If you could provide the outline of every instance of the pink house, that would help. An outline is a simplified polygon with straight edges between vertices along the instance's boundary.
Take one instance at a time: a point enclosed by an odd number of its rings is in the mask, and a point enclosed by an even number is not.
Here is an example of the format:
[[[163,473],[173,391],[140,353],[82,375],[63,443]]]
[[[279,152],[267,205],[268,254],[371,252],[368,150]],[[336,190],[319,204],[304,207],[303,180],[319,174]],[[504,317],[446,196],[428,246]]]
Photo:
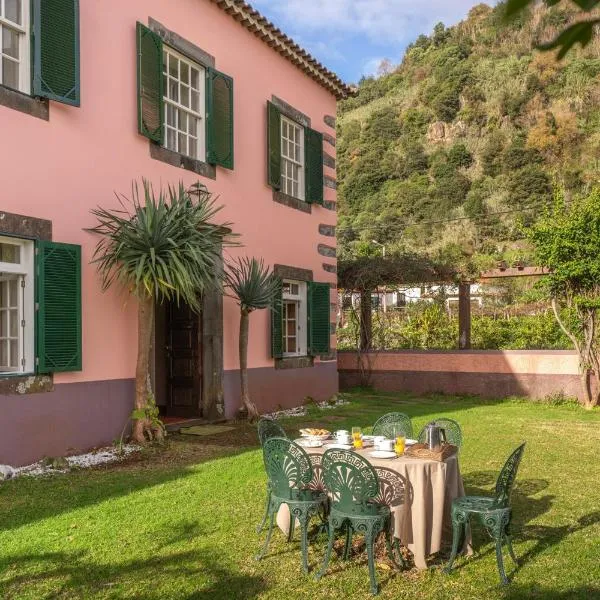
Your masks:
[[[199,181],[220,197],[222,221],[232,221],[244,247],[226,250],[224,259],[238,255],[263,257],[283,280],[283,294],[273,311],[259,311],[251,316],[249,358],[251,392],[261,411],[300,404],[307,395],[323,401],[339,389],[335,356],[335,124],[336,100],[350,93],[342,82],[242,0],[141,0],[89,2],[74,0],[5,0],[0,3],[0,172],[2,177],[0,227],[0,462],[16,465],[113,442],[120,434],[132,409],[137,339],[135,300],[124,290],[101,291],[99,277],[90,260],[97,239],[84,229],[95,224],[89,210],[97,206],[116,207],[115,192],[129,194],[132,181],[147,177],[156,187],[183,181],[187,187]],[[234,416],[239,406],[238,309],[233,301],[215,293],[204,298],[201,315],[174,305],[157,307],[153,375],[157,403],[166,416],[214,419]]]

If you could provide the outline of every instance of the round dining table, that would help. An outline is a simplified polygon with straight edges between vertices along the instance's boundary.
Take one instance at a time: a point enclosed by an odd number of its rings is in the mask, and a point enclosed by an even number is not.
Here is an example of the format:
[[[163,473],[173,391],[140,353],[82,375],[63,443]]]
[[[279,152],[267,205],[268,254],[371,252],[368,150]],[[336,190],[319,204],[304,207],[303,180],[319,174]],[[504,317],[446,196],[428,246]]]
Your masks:
[[[441,548],[444,541],[451,542],[452,534],[450,510],[453,499],[464,496],[464,491],[457,453],[442,461],[404,456],[389,459],[375,458],[371,455],[373,446],[354,451],[369,461],[377,472],[380,483],[380,490],[377,501],[387,504],[391,510],[393,531],[396,538],[413,553],[415,567],[419,569],[427,569],[427,557],[438,552]],[[314,472],[311,487],[325,489],[320,466],[322,457],[328,446],[316,448],[305,448],[310,457]],[[290,516],[288,507],[284,504],[280,508],[277,518],[277,524],[286,534],[289,530]]]

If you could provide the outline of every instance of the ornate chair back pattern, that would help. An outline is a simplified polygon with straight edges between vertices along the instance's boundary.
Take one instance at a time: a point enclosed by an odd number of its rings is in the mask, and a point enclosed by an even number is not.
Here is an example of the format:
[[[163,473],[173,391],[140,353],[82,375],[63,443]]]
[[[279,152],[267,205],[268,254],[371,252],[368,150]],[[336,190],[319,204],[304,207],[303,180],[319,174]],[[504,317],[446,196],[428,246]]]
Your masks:
[[[426,424],[422,429],[419,435],[419,442],[423,443],[427,440],[425,440],[426,427],[429,425],[436,425],[445,430],[447,442],[461,448],[463,439],[462,430],[458,422],[452,419],[446,418],[437,418]]]
[[[332,494],[332,506],[343,512],[356,513],[363,513],[368,507],[368,503],[376,498],[379,493],[379,483],[377,475],[374,469],[367,460],[351,451],[345,450],[330,449],[324,453],[321,464],[323,480],[327,489]]]
[[[275,421],[269,418],[262,418],[259,422],[257,428],[258,432],[258,436],[260,441],[261,446],[264,446],[265,441],[270,438],[274,437],[287,438],[286,434],[282,427]]]
[[[413,428],[411,420],[407,414],[399,412],[393,412],[384,415],[377,420],[373,427],[373,435],[381,435],[391,439],[395,437],[395,435],[402,435],[408,438],[412,438],[413,434]]]
[[[271,488],[276,496],[283,497],[291,497],[291,490],[306,488],[313,478],[313,470],[309,456],[300,446],[286,438],[274,437],[265,441],[263,448],[265,467]]]
[[[526,443],[523,443],[513,451],[505,463],[498,477],[495,488],[496,496],[495,495],[494,508],[504,508],[509,505],[510,497],[524,451]]]

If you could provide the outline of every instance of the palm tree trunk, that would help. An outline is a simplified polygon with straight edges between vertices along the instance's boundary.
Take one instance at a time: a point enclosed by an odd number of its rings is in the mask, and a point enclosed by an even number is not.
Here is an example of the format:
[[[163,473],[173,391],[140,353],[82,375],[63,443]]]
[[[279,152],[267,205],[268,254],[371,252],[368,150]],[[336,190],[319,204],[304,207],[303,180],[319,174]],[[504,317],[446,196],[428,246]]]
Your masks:
[[[248,350],[249,328],[249,311],[242,309],[240,319],[239,350],[240,373],[241,393],[241,398],[243,405],[247,410],[248,420],[253,421],[259,417],[259,413],[255,404],[250,400],[248,384],[247,359]]]
[[[145,296],[139,299],[138,312],[138,351],[136,373],[135,406],[135,411],[144,410],[148,405],[148,391],[147,380],[149,369],[150,350],[153,326],[154,310],[154,301],[152,297]],[[139,418],[134,420],[132,438],[135,442],[142,443],[146,441],[146,431],[150,429],[151,424],[148,418]]]

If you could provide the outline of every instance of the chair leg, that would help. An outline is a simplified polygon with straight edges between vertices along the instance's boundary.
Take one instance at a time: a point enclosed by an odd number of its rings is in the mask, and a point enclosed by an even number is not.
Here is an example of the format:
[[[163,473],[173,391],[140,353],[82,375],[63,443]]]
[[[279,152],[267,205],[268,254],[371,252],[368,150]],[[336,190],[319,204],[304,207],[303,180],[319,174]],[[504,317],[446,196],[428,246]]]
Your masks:
[[[291,510],[290,512],[290,521],[288,533],[287,540],[288,543],[292,541],[294,536],[296,519],[291,513]]]
[[[371,593],[374,595],[378,595],[378,586],[376,576],[375,567],[374,552],[374,548],[376,536],[372,531],[369,531],[366,536],[366,546],[368,558],[368,565],[371,589]]]
[[[510,533],[510,528],[508,525],[505,530],[505,537],[504,537],[508,550],[510,556],[515,565],[519,567],[519,562],[514,552],[512,544],[512,537]]]
[[[500,578],[502,585],[508,585],[509,581],[506,575],[504,567],[504,563],[502,553],[502,537],[496,538],[496,556],[498,569]]]
[[[335,532],[333,525],[330,521],[329,523],[328,538],[328,543],[323,562],[322,566],[315,576],[315,579],[318,580],[324,575],[327,570],[331,555],[333,547]]]
[[[300,525],[301,535],[301,542],[302,564],[303,570],[306,575],[309,571],[308,560],[308,527],[310,519],[310,515],[307,510],[306,514],[303,514],[298,517]]]
[[[399,569],[404,568],[404,561],[401,553],[400,548],[399,540],[393,540],[393,534],[388,530],[385,535],[387,553],[389,558],[395,566]],[[398,558],[400,560],[396,560],[396,556],[394,554],[394,547],[396,547]]]
[[[271,511],[269,527],[266,538],[265,543],[261,552],[256,556],[256,560],[260,560],[266,555],[271,538],[274,526],[275,515],[275,511]]]
[[[261,523],[256,527],[256,531],[258,535],[263,529],[267,521],[269,508],[271,497],[271,491],[269,490],[267,494],[267,495],[264,512]]]
[[[443,571],[448,574],[452,570],[453,564],[460,549],[460,544],[466,533],[466,515],[453,511],[452,519],[453,531],[453,539],[451,555],[447,564]]]
[[[343,555],[343,559],[344,561],[348,560],[350,552],[352,540],[353,532],[351,524],[349,522],[347,523],[346,534],[345,545]]]

